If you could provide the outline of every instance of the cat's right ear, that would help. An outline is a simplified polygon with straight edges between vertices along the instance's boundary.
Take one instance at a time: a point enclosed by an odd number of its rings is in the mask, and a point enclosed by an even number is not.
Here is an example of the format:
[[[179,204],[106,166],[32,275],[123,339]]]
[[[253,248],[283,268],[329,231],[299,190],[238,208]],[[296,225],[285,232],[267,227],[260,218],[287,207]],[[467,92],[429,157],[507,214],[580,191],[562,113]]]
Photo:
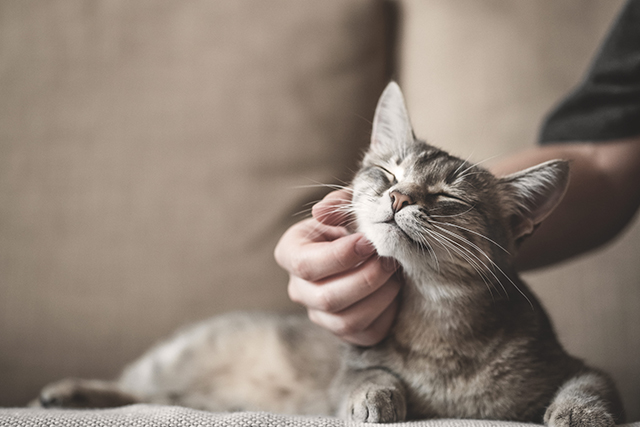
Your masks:
[[[413,132],[404,98],[400,88],[398,84],[392,81],[387,86],[383,92],[378,102],[374,116],[371,141],[371,149],[378,152],[384,153],[410,144],[413,140]]]
[[[500,179],[500,183],[507,196],[506,207],[510,212],[510,223],[514,239],[518,240],[532,233],[539,224],[555,209],[562,199],[567,189],[569,181],[569,162],[562,160],[552,160]]]

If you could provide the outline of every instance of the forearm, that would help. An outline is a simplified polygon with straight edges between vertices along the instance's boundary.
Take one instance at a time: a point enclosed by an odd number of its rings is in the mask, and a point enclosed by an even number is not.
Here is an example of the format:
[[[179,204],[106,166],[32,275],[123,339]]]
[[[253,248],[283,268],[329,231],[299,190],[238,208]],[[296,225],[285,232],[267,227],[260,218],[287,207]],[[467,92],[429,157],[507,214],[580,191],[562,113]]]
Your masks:
[[[531,269],[555,263],[591,250],[605,243],[617,235],[632,218],[640,203],[640,137],[634,139],[594,143],[561,144],[536,147],[505,159],[492,167],[492,171],[498,175],[504,175],[521,170],[548,160],[560,158],[571,161],[571,180],[565,197],[559,206],[541,225],[535,233],[524,241],[517,256],[517,267],[522,270]]]

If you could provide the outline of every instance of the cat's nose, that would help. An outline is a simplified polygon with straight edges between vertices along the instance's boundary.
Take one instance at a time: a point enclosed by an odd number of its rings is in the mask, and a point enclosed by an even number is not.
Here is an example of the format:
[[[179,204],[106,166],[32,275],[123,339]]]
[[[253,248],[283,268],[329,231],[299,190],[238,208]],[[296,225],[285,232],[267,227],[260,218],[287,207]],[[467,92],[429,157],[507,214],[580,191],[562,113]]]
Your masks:
[[[396,190],[390,191],[390,196],[392,205],[392,209],[394,213],[396,213],[405,207],[414,204],[414,202],[410,196],[403,194]]]

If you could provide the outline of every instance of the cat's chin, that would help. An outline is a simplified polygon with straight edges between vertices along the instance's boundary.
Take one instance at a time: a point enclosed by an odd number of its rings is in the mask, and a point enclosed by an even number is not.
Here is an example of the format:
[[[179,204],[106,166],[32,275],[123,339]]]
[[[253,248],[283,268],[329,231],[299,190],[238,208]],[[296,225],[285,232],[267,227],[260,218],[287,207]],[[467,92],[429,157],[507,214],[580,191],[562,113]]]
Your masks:
[[[386,257],[391,257],[396,259],[402,263],[403,254],[405,254],[410,250],[411,242],[408,236],[395,224],[386,222],[379,222],[362,227],[362,231],[365,235],[373,244],[379,256]]]
[[[438,263],[432,263],[430,256],[425,259],[423,250],[416,250],[416,244],[397,224],[386,222],[377,222],[359,226],[360,230],[373,244],[376,249],[378,255],[382,257],[390,257],[396,259],[402,267],[405,273],[413,277],[423,277],[428,276],[432,278],[440,275],[442,265]]]

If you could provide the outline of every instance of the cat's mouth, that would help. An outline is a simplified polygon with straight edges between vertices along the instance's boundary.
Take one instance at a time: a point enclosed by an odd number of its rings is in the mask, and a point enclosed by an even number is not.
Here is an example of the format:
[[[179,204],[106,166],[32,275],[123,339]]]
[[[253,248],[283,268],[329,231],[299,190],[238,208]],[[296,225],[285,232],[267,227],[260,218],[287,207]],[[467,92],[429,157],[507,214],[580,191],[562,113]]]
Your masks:
[[[411,241],[415,241],[414,240],[396,221],[394,216],[393,215],[390,219],[383,221],[382,221],[378,224],[381,224],[389,226],[395,233],[403,236]]]

